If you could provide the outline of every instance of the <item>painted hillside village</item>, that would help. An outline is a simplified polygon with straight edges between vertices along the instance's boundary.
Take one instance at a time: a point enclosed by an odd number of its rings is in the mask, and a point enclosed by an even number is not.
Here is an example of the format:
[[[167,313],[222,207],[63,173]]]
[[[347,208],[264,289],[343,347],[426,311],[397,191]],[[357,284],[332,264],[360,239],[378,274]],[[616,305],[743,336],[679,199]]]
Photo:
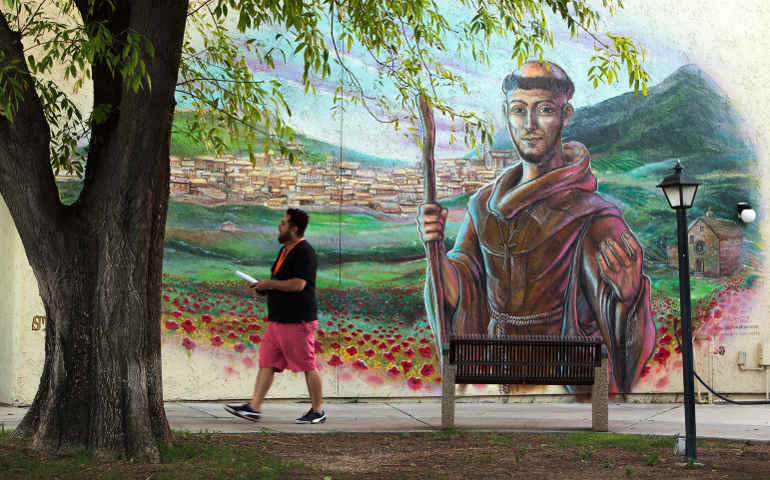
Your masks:
[[[396,215],[412,215],[423,200],[423,176],[421,162],[392,166],[377,166],[341,161],[336,156],[328,154],[324,162],[313,163],[298,161],[292,163],[270,151],[256,154],[255,164],[247,157],[238,157],[232,154],[217,156],[199,156],[192,158],[171,157],[170,191],[173,199],[213,205],[229,203],[248,204],[260,204],[273,208],[344,205],[354,207],[366,207],[381,213]],[[446,198],[475,191],[480,187],[492,181],[513,159],[513,151],[484,150],[482,155],[469,158],[443,159],[437,162],[436,170],[438,198]],[[305,148],[300,142],[288,144],[290,149],[301,153]]]

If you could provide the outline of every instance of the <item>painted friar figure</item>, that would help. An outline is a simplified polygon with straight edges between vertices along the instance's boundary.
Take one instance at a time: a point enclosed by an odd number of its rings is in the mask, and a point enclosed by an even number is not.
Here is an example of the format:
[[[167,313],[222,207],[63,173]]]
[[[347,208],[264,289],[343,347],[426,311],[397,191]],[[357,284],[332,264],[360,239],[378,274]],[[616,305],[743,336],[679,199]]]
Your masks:
[[[590,169],[590,154],[584,145],[574,142],[562,144],[562,131],[573,116],[573,107],[568,103],[574,92],[573,83],[561,68],[552,63],[528,62],[518,72],[508,75],[503,82],[504,110],[510,135],[521,161],[509,167],[492,183],[483,187],[471,197],[455,245],[449,253],[441,252],[439,261],[444,299],[444,316],[451,330],[457,334],[486,333],[493,335],[573,335],[601,337],[607,347],[611,373],[611,391],[630,392],[652,352],[656,335],[650,308],[650,281],[642,272],[642,249],[617,207],[597,194],[597,182]],[[447,211],[435,202],[421,205],[417,220],[422,242],[442,241]],[[431,294],[433,280],[429,272],[426,283],[426,309],[429,316],[436,316]]]

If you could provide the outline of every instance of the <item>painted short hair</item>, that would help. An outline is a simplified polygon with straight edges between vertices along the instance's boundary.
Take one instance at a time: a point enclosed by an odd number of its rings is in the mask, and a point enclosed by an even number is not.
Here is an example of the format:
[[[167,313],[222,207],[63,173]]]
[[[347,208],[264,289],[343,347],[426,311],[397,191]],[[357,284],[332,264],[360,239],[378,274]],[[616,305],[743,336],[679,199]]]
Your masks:
[[[289,221],[290,225],[296,227],[298,236],[303,236],[306,228],[309,222],[309,217],[307,213],[302,210],[293,208],[289,208],[286,213],[289,217]]]
[[[568,101],[572,98],[575,89],[574,84],[565,73],[565,78],[539,77],[521,77],[515,73],[511,73],[504,78],[502,85],[502,91],[505,97],[509,92],[516,89],[531,90],[544,90],[562,93],[565,95]]]

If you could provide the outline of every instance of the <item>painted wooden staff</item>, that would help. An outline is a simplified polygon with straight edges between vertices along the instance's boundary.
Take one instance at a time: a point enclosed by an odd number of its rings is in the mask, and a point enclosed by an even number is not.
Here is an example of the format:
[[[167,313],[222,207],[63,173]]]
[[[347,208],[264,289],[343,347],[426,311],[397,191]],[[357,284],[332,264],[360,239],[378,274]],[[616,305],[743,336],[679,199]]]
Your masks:
[[[439,337],[435,339],[441,358],[448,354],[449,344],[448,332],[444,317],[444,293],[441,272],[441,250],[444,246],[442,241],[434,240],[427,242],[428,254],[427,258],[432,278],[432,289],[431,293],[435,311],[434,322],[430,323],[435,336]],[[427,98],[423,95],[418,95],[416,101],[420,114],[422,125],[422,139],[424,170],[424,203],[437,203],[434,150],[435,142],[435,123],[431,107]]]

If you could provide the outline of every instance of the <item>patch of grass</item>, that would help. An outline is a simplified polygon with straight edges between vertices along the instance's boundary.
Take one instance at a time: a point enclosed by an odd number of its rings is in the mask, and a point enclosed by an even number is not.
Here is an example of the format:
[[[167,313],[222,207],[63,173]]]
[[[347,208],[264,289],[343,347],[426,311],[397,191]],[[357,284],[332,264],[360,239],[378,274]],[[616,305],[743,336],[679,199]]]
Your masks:
[[[519,449],[517,449],[514,453],[514,458],[517,464],[518,463],[526,456],[527,450],[523,448]]]
[[[193,478],[204,475],[209,478],[290,478],[293,472],[310,470],[301,462],[287,462],[279,457],[261,452],[253,448],[238,448],[225,440],[208,435],[204,436],[182,432],[175,434],[174,443],[160,447],[161,463],[170,466],[172,470],[181,469],[190,469]]]
[[[513,441],[512,437],[501,434],[497,432],[492,432],[489,437],[490,443],[494,445],[500,445],[502,446],[511,445]]]
[[[580,456],[580,460],[585,463],[589,463],[593,458],[593,452],[591,448],[585,448],[581,451]]]
[[[644,457],[644,461],[646,465],[651,466],[652,466],[656,465],[659,461],[660,454],[657,452],[653,452],[646,454]]]
[[[585,447],[596,448],[613,447],[638,451],[646,451],[652,448],[673,448],[675,440],[668,437],[617,434],[611,433],[574,432],[566,435],[562,441],[562,446],[569,447]]]
[[[432,432],[427,435],[428,440],[435,441],[447,441],[462,435],[463,433],[455,429],[443,429]]]
[[[626,477],[631,477],[633,474],[633,468],[630,466],[625,466],[625,469],[624,469]]]

